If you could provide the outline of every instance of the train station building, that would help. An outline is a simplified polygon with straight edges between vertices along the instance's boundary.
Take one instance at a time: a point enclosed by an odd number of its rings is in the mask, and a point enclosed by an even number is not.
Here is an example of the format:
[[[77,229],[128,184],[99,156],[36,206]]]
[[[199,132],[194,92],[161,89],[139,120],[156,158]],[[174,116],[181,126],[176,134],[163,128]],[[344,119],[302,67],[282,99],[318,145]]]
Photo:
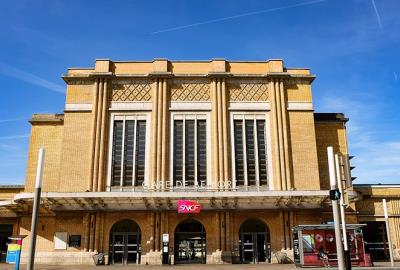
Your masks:
[[[26,235],[22,251],[22,262],[26,261],[28,255],[31,215],[39,148],[45,148],[42,196],[38,229],[36,263],[61,264],[93,264],[92,256],[99,252],[104,253],[108,264],[161,264],[163,250],[168,250],[170,264],[191,263],[221,264],[226,263],[276,263],[278,253],[293,256],[292,228],[297,225],[330,223],[332,219],[329,196],[329,185],[326,148],[330,145],[345,160],[349,156],[346,129],[347,118],[341,113],[316,113],[313,106],[311,85],[315,77],[307,68],[287,68],[281,60],[255,61],[229,61],[222,59],[202,61],[170,61],[166,59],[155,59],[151,61],[115,61],[100,59],[91,68],[70,68],[63,77],[66,84],[65,112],[58,114],[34,114],[30,120],[31,132],[25,186],[0,186],[0,240],[11,234]],[[391,232],[396,255],[400,258],[400,186],[352,185],[350,175],[343,170],[342,178],[347,185],[349,204],[346,214],[349,223],[368,223],[369,228],[381,228],[383,217],[381,198],[388,198]],[[382,230],[382,239],[375,241],[385,256],[385,234]]]

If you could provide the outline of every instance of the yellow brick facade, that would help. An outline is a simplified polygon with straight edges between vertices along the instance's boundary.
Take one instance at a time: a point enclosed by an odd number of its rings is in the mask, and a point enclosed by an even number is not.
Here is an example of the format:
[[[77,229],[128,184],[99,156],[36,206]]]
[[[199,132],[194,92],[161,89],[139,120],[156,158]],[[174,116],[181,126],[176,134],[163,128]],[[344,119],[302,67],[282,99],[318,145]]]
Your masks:
[[[301,224],[320,224],[332,220],[328,197],[329,184],[326,151],[327,146],[333,146],[336,153],[344,155],[348,153],[345,123],[347,119],[332,115],[316,114],[313,109],[311,84],[315,77],[308,69],[285,68],[282,60],[251,62],[229,61],[218,59],[207,61],[169,61],[163,58],[151,61],[133,62],[121,62],[106,60],[97,60],[93,68],[71,69],[63,77],[67,85],[65,112],[61,115],[33,115],[25,189],[0,190],[0,199],[14,199],[18,206],[1,213],[6,217],[0,223],[14,223],[14,233],[30,235],[30,208],[36,173],[38,148],[45,147],[46,153],[43,180],[44,197],[38,229],[37,250],[37,262],[63,264],[91,264],[93,253],[103,252],[111,263],[110,231],[117,222],[126,219],[136,222],[141,229],[141,264],[161,264],[162,234],[169,233],[171,262],[176,261],[174,247],[176,227],[184,221],[192,218],[204,225],[206,233],[206,263],[240,263],[240,226],[250,219],[257,219],[264,223],[269,232],[271,261],[276,263],[275,252],[282,251],[292,256],[291,228]],[[208,189],[202,192],[169,190],[166,183],[171,180],[173,115],[207,115],[207,157]],[[111,185],[112,131],[114,117],[135,117],[142,114],[146,121],[146,186],[157,185],[143,194],[140,186],[135,190],[123,190]],[[233,122],[234,118],[249,119],[266,119],[266,149],[268,180],[268,187],[247,187],[243,190],[234,190],[232,184],[236,181]],[[355,223],[368,219],[380,219],[380,193],[376,200],[365,190],[355,189],[351,199],[367,197],[351,204],[347,217],[348,222]],[[392,237],[396,246],[400,245],[398,214],[399,210],[398,189],[393,189],[389,195],[394,197],[389,201],[391,216]],[[176,200],[191,196],[205,206],[200,214],[177,214]],[[81,236],[81,247],[67,247],[63,250],[55,250],[54,237],[57,231]],[[24,240],[22,259],[25,260],[30,237]]]

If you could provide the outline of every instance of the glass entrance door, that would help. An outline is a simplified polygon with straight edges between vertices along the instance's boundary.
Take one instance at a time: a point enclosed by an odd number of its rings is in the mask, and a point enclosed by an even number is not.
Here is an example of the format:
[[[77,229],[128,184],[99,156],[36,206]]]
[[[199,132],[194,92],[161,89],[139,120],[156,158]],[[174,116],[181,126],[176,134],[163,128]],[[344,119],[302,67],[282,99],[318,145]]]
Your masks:
[[[241,245],[241,250],[242,262],[246,262],[249,263],[254,262],[254,257],[255,245],[254,241],[253,234],[247,233],[246,234],[242,234]]]
[[[270,262],[270,247],[269,232],[268,228],[262,221],[255,219],[249,219],[240,227],[239,240],[239,247],[240,261],[243,263],[257,263]]]
[[[178,264],[206,263],[206,233],[202,224],[196,221],[192,220],[188,220],[183,222],[178,225],[175,231],[174,244],[174,249],[175,263]]]
[[[111,263],[114,264],[138,264],[140,256],[139,249],[140,238],[140,234],[136,233],[114,233],[113,236],[111,250],[111,256],[112,254]]]
[[[267,261],[267,252],[266,237],[265,233],[241,233],[240,245],[241,261],[244,263],[258,263]]]
[[[114,234],[113,236],[112,255],[113,255],[112,259],[112,263],[115,264],[123,264],[124,262],[124,257],[125,243],[124,236],[121,232],[121,234]]]
[[[177,253],[176,262],[179,263],[205,263],[205,240],[202,236],[186,235],[180,235],[176,240],[175,238],[177,250],[176,255]]]

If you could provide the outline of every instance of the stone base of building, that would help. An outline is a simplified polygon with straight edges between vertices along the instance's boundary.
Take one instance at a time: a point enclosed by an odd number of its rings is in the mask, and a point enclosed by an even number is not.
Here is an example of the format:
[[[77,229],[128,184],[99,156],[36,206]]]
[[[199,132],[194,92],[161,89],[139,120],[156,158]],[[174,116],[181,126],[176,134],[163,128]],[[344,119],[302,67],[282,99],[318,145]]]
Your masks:
[[[161,265],[162,263],[162,252],[156,251],[151,251],[144,254],[142,254],[141,257],[141,264],[146,265]]]
[[[206,259],[206,263],[209,264],[231,264],[232,262],[232,253],[228,251],[223,251],[217,250],[211,254],[207,255]]]
[[[394,249],[393,250],[393,256],[394,260],[399,261],[400,261],[400,248],[396,248]]]
[[[94,265],[93,255],[95,255],[95,252],[66,252],[63,251],[59,252],[35,252],[35,264],[41,264],[62,265]],[[25,264],[28,263],[28,258],[29,256],[27,252],[25,255],[21,253],[21,264]]]
[[[279,264],[284,263],[282,264],[289,263],[293,263],[294,259],[293,249],[281,249],[280,251],[272,252],[271,253],[271,262],[272,264],[279,263]]]

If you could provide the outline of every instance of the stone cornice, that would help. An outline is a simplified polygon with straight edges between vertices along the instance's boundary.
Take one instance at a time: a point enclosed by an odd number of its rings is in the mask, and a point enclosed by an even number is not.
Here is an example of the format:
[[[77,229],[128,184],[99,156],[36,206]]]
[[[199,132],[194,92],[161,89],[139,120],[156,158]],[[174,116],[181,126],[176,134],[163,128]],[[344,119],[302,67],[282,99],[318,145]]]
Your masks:
[[[156,78],[162,78],[185,77],[189,78],[191,77],[196,78],[200,77],[219,78],[271,78],[294,79],[303,79],[308,81],[311,83],[316,77],[315,75],[301,74],[292,74],[285,72],[272,72],[261,74],[235,74],[228,72],[212,72],[205,74],[188,74],[180,73],[174,74],[170,72],[155,72],[144,74],[114,74],[111,72],[91,72],[91,73],[71,75],[62,75],[63,80],[67,83],[77,80],[89,80],[95,78]]]

